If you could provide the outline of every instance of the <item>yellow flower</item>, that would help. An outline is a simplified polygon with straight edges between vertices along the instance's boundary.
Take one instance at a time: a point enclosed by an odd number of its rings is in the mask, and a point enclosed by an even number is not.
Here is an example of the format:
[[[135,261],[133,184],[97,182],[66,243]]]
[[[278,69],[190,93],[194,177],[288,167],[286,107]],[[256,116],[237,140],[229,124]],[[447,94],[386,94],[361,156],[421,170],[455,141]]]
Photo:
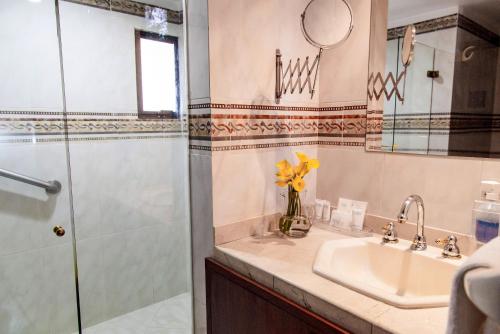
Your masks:
[[[305,176],[309,171],[308,164],[309,163],[300,162],[299,165],[298,165],[294,168],[295,174],[301,177]]]
[[[282,160],[277,163],[276,166],[278,168],[278,172],[276,174],[277,179],[276,184],[281,187],[285,187],[291,185],[295,191],[299,192],[303,190],[305,186],[305,182],[302,178],[309,172],[311,168],[319,168],[319,161],[316,159],[311,159],[305,154],[297,151],[296,155],[300,161],[297,166],[293,166],[286,160]]]
[[[289,181],[293,178],[294,174],[293,168],[291,164],[286,160],[282,160],[276,164],[279,170],[277,174],[276,175],[280,181]]]
[[[290,168],[291,168],[291,164],[286,160],[282,160],[277,163],[276,162],[276,166],[280,171],[283,170]]]
[[[275,181],[276,185],[278,185],[280,187],[285,187],[287,186],[289,182],[287,181]]]
[[[319,160],[315,159],[310,159],[308,163],[308,167],[312,168],[317,169],[320,167],[320,163]]]
[[[310,170],[311,168],[315,168],[315,169],[319,168],[319,160],[315,159],[310,159],[306,154],[299,152],[296,153],[296,154],[300,161],[300,163],[297,167],[296,174],[298,169],[299,170],[302,177],[307,174]]]
[[[304,189],[305,185],[305,181],[301,178],[303,177],[296,176],[292,181],[292,185],[294,189],[298,192],[300,192]]]
[[[309,159],[306,154],[300,152],[296,152],[296,156],[298,157],[301,162],[307,163],[309,160]]]
[[[289,168],[285,170],[281,170],[275,175],[281,180],[288,180],[292,178],[294,174],[292,167]]]

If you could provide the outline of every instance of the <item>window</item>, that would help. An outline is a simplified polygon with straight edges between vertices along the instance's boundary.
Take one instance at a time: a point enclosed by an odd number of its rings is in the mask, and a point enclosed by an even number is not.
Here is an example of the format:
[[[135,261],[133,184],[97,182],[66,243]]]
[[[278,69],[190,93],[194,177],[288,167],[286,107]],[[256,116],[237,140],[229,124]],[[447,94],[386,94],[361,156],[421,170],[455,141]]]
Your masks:
[[[136,50],[136,71],[138,106],[138,111],[139,117],[162,117],[177,118],[179,114],[180,97],[179,88],[178,45],[178,41],[177,37],[161,35],[155,33],[136,30],[135,34]]]

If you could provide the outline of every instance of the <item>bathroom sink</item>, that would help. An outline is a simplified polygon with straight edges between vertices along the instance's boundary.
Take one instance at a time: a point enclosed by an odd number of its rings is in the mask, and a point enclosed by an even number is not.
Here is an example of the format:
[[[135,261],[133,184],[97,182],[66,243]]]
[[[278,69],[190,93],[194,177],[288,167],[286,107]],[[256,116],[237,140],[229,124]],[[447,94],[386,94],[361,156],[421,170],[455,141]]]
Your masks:
[[[381,238],[371,237],[370,238],[346,239],[326,241],[318,251],[313,268],[314,272],[328,279],[376,299],[401,308],[418,308],[448,306],[453,275],[463,260],[442,258],[440,248],[430,247],[424,251],[413,251],[409,249],[411,244],[409,241],[401,240],[396,244],[382,244]]]

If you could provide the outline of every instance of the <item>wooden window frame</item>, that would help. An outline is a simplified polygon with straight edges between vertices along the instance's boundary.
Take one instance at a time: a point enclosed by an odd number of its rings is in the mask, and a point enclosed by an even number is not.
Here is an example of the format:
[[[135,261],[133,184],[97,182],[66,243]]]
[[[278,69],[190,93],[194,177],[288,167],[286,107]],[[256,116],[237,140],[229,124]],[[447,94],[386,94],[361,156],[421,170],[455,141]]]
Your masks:
[[[178,38],[179,37],[168,35],[162,35],[157,33],[135,29],[135,47],[136,69],[137,104],[138,108],[138,118],[163,118],[178,119],[180,114],[180,92],[179,69]],[[169,43],[174,45],[175,69],[176,97],[176,110],[167,112],[163,111],[145,111],[143,108],[142,72],[141,53],[141,38],[161,42]]]

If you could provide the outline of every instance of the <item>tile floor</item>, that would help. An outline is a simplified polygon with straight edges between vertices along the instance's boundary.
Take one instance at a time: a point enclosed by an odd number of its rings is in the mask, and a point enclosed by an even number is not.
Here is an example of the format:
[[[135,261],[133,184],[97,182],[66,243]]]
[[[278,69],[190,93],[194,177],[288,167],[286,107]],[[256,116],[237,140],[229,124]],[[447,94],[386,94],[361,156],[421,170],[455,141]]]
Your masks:
[[[166,300],[103,322],[83,330],[84,334],[192,334],[191,296],[190,293],[184,293]]]

